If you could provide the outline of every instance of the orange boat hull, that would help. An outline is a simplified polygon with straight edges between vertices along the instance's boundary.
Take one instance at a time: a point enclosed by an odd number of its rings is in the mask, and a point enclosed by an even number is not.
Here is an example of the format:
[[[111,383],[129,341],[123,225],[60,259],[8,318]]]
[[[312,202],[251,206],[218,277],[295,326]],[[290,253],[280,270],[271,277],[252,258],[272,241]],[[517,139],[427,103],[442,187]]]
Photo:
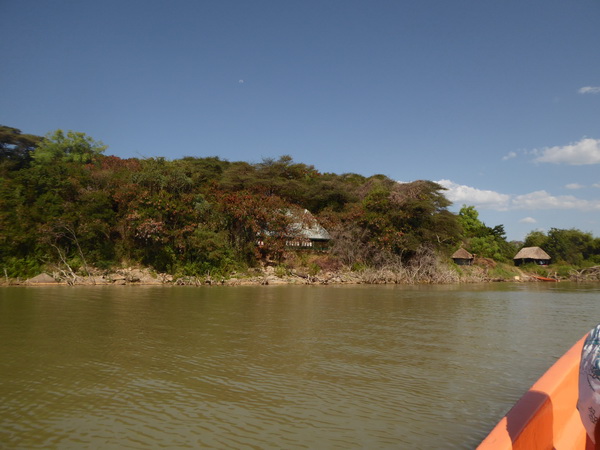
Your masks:
[[[531,276],[534,278],[540,281],[553,282],[558,282],[558,280],[556,279],[546,277],[538,276]]]
[[[579,368],[582,349],[585,335],[547,371],[514,406],[479,446],[479,450],[520,449],[529,450],[536,449],[594,449],[592,441],[588,438],[577,409]]]

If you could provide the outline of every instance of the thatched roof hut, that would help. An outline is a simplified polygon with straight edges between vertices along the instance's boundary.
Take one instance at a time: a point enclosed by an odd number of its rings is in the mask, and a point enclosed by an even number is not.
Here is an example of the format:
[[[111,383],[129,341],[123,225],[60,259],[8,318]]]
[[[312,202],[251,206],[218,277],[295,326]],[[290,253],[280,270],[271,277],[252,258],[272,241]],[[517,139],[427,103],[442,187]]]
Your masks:
[[[327,241],[331,240],[331,236],[327,230],[319,224],[315,217],[306,209],[302,210],[298,209],[298,210],[289,212],[290,216],[292,216],[294,220],[290,227],[289,231],[291,235],[300,236],[311,241]]]
[[[286,246],[292,248],[294,247],[303,249],[326,250],[331,239],[331,235],[324,227],[319,224],[317,220],[308,210],[300,208],[291,208],[284,213],[291,219],[285,231],[263,230],[264,235],[274,237],[285,239]],[[259,237],[258,245],[262,246],[264,242]]]
[[[540,265],[549,265],[551,258],[544,250],[539,247],[524,247],[515,255],[514,260],[516,266],[527,263],[534,263]]]
[[[297,208],[297,209],[288,211],[288,215],[292,218],[292,222],[288,228],[287,233],[286,246],[291,247],[310,248],[316,250],[326,250],[331,237],[328,231],[318,223],[316,219],[308,210]]]
[[[471,265],[473,261],[474,258],[475,257],[463,248],[459,248],[452,256],[453,261],[458,265]]]

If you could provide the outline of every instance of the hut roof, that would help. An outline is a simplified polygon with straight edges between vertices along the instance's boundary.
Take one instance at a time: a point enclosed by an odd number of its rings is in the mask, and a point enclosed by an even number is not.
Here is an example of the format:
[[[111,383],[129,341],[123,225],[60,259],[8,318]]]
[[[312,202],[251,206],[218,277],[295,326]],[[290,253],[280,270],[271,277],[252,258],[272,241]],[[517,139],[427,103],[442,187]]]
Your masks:
[[[461,248],[457,250],[452,256],[453,259],[473,259],[473,255],[471,254],[463,248]]]
[[[546,252],[539,247],[524,247],[515,255],[514,259],[531,259],[550,260],[551,258]]]
[[[293,218],[293,222],[290,226],[289,232],[294,235],[312,240],[330,240],[331,236],[327,230],[319,224],[315,217],[307,210],[296,209],[298,210],[287,212]]]

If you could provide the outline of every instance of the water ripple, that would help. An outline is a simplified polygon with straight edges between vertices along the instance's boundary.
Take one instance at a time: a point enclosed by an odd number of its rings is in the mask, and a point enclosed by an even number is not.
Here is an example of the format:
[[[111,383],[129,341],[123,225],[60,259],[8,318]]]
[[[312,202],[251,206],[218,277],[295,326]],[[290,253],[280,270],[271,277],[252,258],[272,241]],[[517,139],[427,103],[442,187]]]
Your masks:
[[[520,287],[445,291],[437,287],[404,289],[384,287],[327,288],[143,289],[66,288],[3,290],[0,300],[0,442],[7,448],[329,448],[473,448],[522,392],[600,316],[600,307],[593,291],[527,290]],[[532,348],[522,344],[535,341]]]

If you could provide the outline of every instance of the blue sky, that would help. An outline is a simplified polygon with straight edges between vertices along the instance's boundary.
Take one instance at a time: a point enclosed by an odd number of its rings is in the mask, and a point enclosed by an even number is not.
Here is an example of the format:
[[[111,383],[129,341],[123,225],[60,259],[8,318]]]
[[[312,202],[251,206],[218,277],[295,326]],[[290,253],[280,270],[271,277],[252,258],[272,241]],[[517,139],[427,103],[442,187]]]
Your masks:
[[[323,172],[373,174],[381,173],[399,181],[434,180],[449,188],[446,193],[456,212],[462,204],[475,205],[487,226],[504,225],[509,239],[521,239],[533,229],[577,228],[600,237],[600,4],[597,0],[506,0],[429,0],[409,1],[301,0],[213,1],[191,0],[0,0],[0,47],[4,62],[0,71],[0,123],[41,136],[58,128],[84,132],[110,146],[106,153],[124,157],[218,156],[226,160],[255,162],[286,154]]]

